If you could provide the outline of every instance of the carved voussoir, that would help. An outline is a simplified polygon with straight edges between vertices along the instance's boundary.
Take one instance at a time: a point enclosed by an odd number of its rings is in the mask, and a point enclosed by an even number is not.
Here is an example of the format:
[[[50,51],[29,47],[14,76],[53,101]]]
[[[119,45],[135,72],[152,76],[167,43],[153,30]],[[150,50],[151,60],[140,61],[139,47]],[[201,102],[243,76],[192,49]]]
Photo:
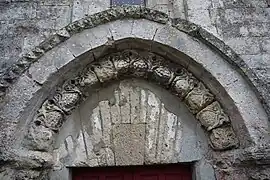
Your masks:
[[[41,124],[35,122],[33,123],[32,123],[28,131],[27,139],[27,145],[29,145],[30,146],[32,150],[47,151],[49,151],[50,150],[54,140],[54,132],[50,129],[46,127]]]
[[[167,23],[169,18],[167,14],[165,13],[160,12],[155,10],[142,7],[141,8],[141,17],[145,18],[146,19],[154,21],[159,23],[163,23],[163,24]]]
[[[236,136],[236,135],[233,130],[232,127],[228,126],[226,127],[220,127],[212,130],[211,134],[210,135],[210,139],[212,147],[217,150],[224,150],[233,148],[238,147],[239,142]]]
[[[215,102],[214,102],[203,109],[198,113],[196,117],[207,130],[209,131],[226,123],[230,122],[229,118],[224,112],[220,105],[216,100]]]
[[[127,6],[123,7],[123,8],[126,13],[126,17],[135,18],[140,18],[141,16],[141,10],[140,6]]]
[[[41,171],[35,170],[20,170],[16,172],[15,175],[15,180],[33,180],[40,179],[39,177],[41,173]]]
[[[87,67],[83,72],[79,79],[80,79],[79,81],[79,85],[84,88],[94,87],[98,85],[99,84],[100,84],[99,80],[94,71],[93,72],[93,67]]]
[[[149,69],[149,65],[148,64],[138,53],[134,52],[133,51],[130,55],[131,64],[130,67],[130,72],[132,76],[137,77],[147,77]]]
[[[117,72],[118,77],[119,76],[121,75],[125,75],[127,74],[129,70],[130,64],[129,54],[124,52],[125,53],[120,53],[112,54],[114,55],[110,56],[111,60],[112,61]]]
[[[34,123],[37,125],[43,125],[46,127],[52,129],[50,130],[58,131],[62,124],[64,120],[64,116],[62,110],[51,101],[50,100],[46,100],[48,101],[45,101],[40,109],[39,109],[37,114],[34,119]]]
[[[93,64],[93,69],[98,78],[101,83],[115,79],[116,79],[117,75],[117,72],[112,62],[113,61],[108,60],[108,57],[107,57],[103,59],[102,60],[95,64]]]
[[[155,81],[159,84],[163,85],[164,86],[168,86],[172,81],[174,77],[174,72],[169,69],[168,67],[160,66],[156,68],[153,71],[153,72],[152,76]]]
[[[214,101],[214,97],[206,87],[201,83],[199,83],[192,91],[188,93],[188,94],[185,98],[185,100],[186,104],[192,113],[195,114],[199,112],[202,109],[208,105],[212,102]]]
[[[182,68],[176,71],[176,75],[174,80],[173,81],[171,86],[171,90],[179,97],[182,99],[183,98],[198,84],[198,80],[195,78],[189,73],[184,69]]]
[[[64,111],[64,112],[69,113],[76,107],[80,100],[81,96],[81,92],[77,86],[79,85],[79,80],[75,79],[71,79],[65,83],[64,84],[61,90],[59,90],[53,98],[54,103]]]

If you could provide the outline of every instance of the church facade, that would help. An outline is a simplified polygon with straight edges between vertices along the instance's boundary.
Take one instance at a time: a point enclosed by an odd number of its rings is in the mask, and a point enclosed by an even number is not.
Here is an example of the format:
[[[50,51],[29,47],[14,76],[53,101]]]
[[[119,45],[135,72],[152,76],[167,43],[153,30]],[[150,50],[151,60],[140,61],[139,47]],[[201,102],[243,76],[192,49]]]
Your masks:
[[[270,1],[227,1],[171,0],[149,1],[86,0],[62,1],[50,0],[37,2],[0,2],[1,24],[2,62],[1,79],[1,109],[0,180],[23,179],[31,180],[50,179],[54,180],[91,179],[106,179],[172,179],[223,180],[244,179],[259,180],[270,179],[269,127],[270,107],[270,66],[269,35]],[[121,168],[116,176],[109,173],[113,168]],[[94,171],[96,175],[82,175]],[[166,167],[163,174],[159,167]],[[19,38],[22,43],[15,43]]]

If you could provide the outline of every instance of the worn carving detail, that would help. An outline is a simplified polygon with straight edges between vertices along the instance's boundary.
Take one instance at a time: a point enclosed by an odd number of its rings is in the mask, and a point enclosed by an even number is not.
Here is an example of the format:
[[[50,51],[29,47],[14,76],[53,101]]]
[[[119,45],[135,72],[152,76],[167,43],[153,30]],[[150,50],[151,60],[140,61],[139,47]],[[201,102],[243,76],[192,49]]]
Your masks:
[[[153,79],[160,84],[166,86],[170,85],[174,77],[174,75],[173,71],[172,71],[167,67],[160,66],[160,67],[155,68],[153,71]]]
[[[111,55],[110,58],[113,63],[114,63],[114,66],[118,74],[118,76],[123,75],[125,75],[127,72],[128,74],[130,63],[129,55],[126,53],[118,53]]]
[[[198,113],[200,110],[212,102],[213,102],[214,98],[214,96],[210,93],[208,89],[206,89],[204,85],[201,83],[199,83],[198,86],[197,86],[186,96],[185,101],[191,112],[194,114]]]
[[[22,170],[18,172],[17,173],[15,176],[15,180],[23,180],[21,179],[26,180],[34,180],[38,178],[39,178],[39,177],[41,173],[40,171],[28,170]]]
[[[198,81],[189,73],[184,69],[182,68],[183,69],[178,69],[176,72],[176,76],[172,84],[171,88],[172,90],[178,97],[183,98],[198,84]]]
[[[85,88],[90,87],[97,86],[99,83],[99,81],[95,73],[94,72],[92,67],[87,67],[83,72],[80,78],[79,77],[80,81],[79,79],[79,85]]]
[[[196,117],[207,130],[209,131],[226,123],[230,122],[229,119],[229,118],[224,112],[220,105],[216,100],[215,102],[214,102],[199,112]]]
[[[227,126],[229,127],[220,127],[212,130],[211,135],[210,133],[210,138],[212,145],[213,148],[219,150],[221,150],[230,149],[238,146],[238,140],[235,133],[234,132],[232,128],[233,127]]]
[[[221,126],[225,123],[229,124],[230,121],[227,115],[226,115],[217,101],[213,103],[214,97],[207,88],[190,73],[186,70],[178,65],[168,62],[162,57],[152,53],[143,52],[131,50],[125,50],[125,51],[112,54],[104,57],[99,61],[89,64],[81,74],[74,78],[65,82],[63,86],[58,90],[51,100],[46,100],[38,112],[33,121],[35,125],[30,128],[29,133],[30,138],[33,142],[32,145],[37,149],[44,150],[51,146],[53,133],[58,131],[67,115],[78,105],[83,95],[87,95],[87,89],[95,88],[99,88],[101,84],[104,84],[117,79],[123,79],[123,77],[135,77],[147,79],[161,85],[170,90],[186,103],[192,113],[197,115],[196,117],[207,130],[211,132],[211,141],[214,148],[220,150],[230,148],[235,146],[236,137],[232,130]]]
[[[73,110],[78,103],[80,99],[81,93],[78,87],[76,85],[79,83],[75,80],[73,79],[71,80],[66,82],[61,90],[58,90],[57,94],[53,97],[53,100],[64,112],[69,113]]]
[[[130,70],[131,75],[135,77],[146,77],[148,73],[148,65],[144,59],[136,52],[132,51],[130,54],[131,63]]]
[[[38,114],[36,115],[34,119],[34,123],[38,125],[42,125],[46,127],[52,129],[50,130],[58,131],[62,124],[64,119],[63,113],[61,109],[53,103],[53,101],[48,100],[43,103],[42,107],[38,110]]]
[[[54,139],[53,138],[54,132],[48,128],[42,125],[35,122],[36,123],[32,123],[29,129],[28,135],[27,138],[30,142],[28,145],[32,148],[30,149],[44,151],[48,151],[53,143]]]
[[[112,61],[110,61],[108,57],[104,58],[100,61],[100,62],[93,64],[93,69],[97,76],[100,82],[103,83],[107,81],[115,79],[117,74],[116,69],[115,69],[113,64]]]

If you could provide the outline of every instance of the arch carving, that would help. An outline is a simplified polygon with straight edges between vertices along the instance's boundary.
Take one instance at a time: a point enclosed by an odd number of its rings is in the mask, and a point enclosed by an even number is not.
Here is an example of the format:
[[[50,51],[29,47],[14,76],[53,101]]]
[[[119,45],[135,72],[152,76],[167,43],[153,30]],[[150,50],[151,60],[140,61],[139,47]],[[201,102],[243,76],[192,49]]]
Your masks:
[[[214,96],[207,87],[183,67],[160,56],[149,52],[130,50],[124,50],[124,51],[113,53],[105,56],[96,61],[89,64],[83,72],[79,73],[76,77],[69,79],[63,83],[62,87],[57,90],[54,95],[46,99],[36,114],[29,126],[28,133],[26,136],[25,141],[31,150],[46,151],[50,151],[55,137],[60,129],[67,116],[88,96],[88,91],[101,88],[105,85],[117,80],[121,80],[127,78],[142,78],[148,81],[158,84],[172,93],[178,98],[185,103],[189,110],[203,126],[209,135],[210,145],[215,150],[224,150],[238,147],[238,140],[231,125],[230,119]]]
[[[269,103],[264,97],[270,93],[266,91],[268,89],[260,79],[256,75],[250,67],[228,46],[223,42],[197,25],[188,21],[177,18],[172,19],[165,13],[155,10],[139,6],[125,6],[123,7],[115,7],[86,17],[77,21],[76,21],[61,29],[55,34],[46,39],[40,44],[25,54],[3,74],[0,78],[0,82],[1,98],[4,98],[6,92],[11,85],[35,62],[47,52],[69,39],[73,35],[81,32],[86,29],[90,29],[112,21],[124,19],[145,19],[162,24],[170,24],[178,30],[183,32],[197,39],[225,57],[228,62],[234,66],[237,70],[250,84],[265,108],[265,111],[269,114]],[[259,89],[258,87],[264,87]]]

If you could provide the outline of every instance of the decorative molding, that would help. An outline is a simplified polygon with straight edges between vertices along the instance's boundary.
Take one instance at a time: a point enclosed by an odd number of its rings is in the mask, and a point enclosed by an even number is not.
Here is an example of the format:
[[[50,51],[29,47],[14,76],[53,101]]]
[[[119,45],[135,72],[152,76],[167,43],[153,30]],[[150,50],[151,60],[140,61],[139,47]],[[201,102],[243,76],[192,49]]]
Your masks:
[[[120,19],[126,19],[130,18],[135,19],[145,19],[163,24],[169,23],[177,29],[194,37],[224,57],[232,66],[236,67],[237,70],[250,84],[257,96],[261,101],[270,118],[270,105],[265,97],[270,93],[264,82],[258,78],[251,68],[228,46],[225,43],[195,24],[178,18],[174,19],[169,18],[168,15],[162,12],[150,9],[140,6],[125,6],[123,7],[114,7],[109,9],[86,17],[77,21],[76,21],[61,29],[32,50],[25,54],[0,77],[0,96],[2,100],[4,98],[7,90],[31,65],[47,52],[68,39],[74,34],[81,32],[86,29],[90,29],[99,25]]]
[[[79,104],[82,100],[84,96],[88,96],[84,92],[102,87],[114,81],[132,77],[145,79],[160,85],[166,89],[170,90],[174,94],[187,105],[191,113],[195,115],[196,117],[206,129],[210,135],[209,137],[212,147],[216,150],[223,150],[238,147],[238,140],[232,129],[229,118],[225,113],[220,105],[215,99],[213,94],[189,72],[179,65],[172,63],[160,56],[150,53],[145,52],[141,53],[133,50],[125,50],[125,51],[114,53],[106,56],[96,61],[89,64],[82,73],[75,77],[66,81],[60,90],[58,90],[52,98],[45,101],[34,118],[29,129],[26,141],[30,149],[45,151],[50,151],[52,146],[54,137],[61,127],[66,118]]]

